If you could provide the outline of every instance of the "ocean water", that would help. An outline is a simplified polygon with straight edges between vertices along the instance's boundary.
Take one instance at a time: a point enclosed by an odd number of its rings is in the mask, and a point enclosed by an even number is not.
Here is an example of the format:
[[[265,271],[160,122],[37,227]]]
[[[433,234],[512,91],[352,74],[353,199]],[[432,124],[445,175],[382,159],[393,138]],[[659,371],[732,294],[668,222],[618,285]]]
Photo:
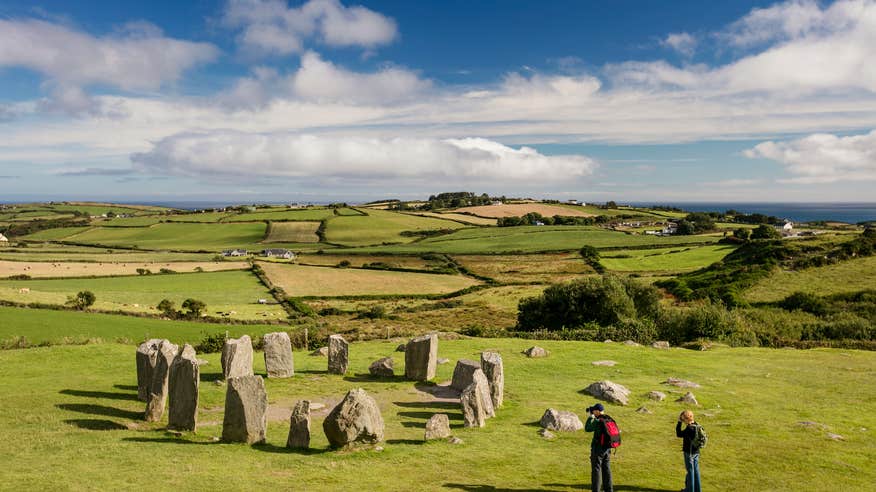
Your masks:
[[[632,204],[638,206],[660,205],[677,207],[688,211],[701,212],[722,212],[731,209],[746,213],[758,213],[798,222],[821,221],[834,221],[852,223],[876,221],[876,203],[758,203],[692,202],[638,202]]]

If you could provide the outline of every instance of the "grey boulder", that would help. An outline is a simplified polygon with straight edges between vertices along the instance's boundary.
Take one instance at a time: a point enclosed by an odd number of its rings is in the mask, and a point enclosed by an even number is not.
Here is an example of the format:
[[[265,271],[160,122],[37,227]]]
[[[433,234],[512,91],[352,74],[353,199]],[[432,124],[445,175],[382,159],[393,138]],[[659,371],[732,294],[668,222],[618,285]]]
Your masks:
[[[580,419],[575,413],[568,411],[559,411],[549,407],[545,412],[539,422],[542,428],[552,431],[572,432],[581,430],[585,427]]]
[[[384,357],[371,363],[369,367],[369,372],[372,376],[381,377],[394,377],[394,363],[392,358]]]
[[[627,406],[630,394],[630,390],[619,384],[606,380],[594,382],[585,389],[584,393],[609,402]]]
[[[266,437],[266,421],[267,397],[263,379],[259,376],[251,375],[227,379],[227,386],[222,434],[222,440],[226,442],[240,442],[249,444],[265,442]]]
[[[451,436],[449,416],[446,414],[433,414],[426,423],[425,430],[424,440],[429,441],[429,440],[449,438]]]
[[[693,393],[688,391],[686,394],[674,401],[684,403],[696,406],[699,406],[698,402]]]
[[[548,352],[543,348],[537,346],[533,346],[525,350],[524,353],[527,357],[532,358],[540,358],[548,356]]]
[[[341,402],[328,414],[323,423],[323,429],[331,446],[336,448],[358,444],[375,444],[382,441],[384,437],[384,422],[376,401],[363,389],[359,388],[349,391]]]

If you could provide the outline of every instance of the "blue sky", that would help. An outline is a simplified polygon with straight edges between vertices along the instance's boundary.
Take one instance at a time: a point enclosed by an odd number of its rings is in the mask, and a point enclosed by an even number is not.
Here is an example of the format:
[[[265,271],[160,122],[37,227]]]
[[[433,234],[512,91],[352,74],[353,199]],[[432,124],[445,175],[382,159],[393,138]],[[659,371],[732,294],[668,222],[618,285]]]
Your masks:
[[[381,1],[354,3],[337,0],[202,0],[189,2],[26,2],[6,1],[0,9],[0,201],[31,199],[282,201],[368,200],[385,197],[416,198],[447,190],[595,201],[872,201],[876,164],[876,2],[868,0],[760,2],[628,1],[602,2],[560,1]]]

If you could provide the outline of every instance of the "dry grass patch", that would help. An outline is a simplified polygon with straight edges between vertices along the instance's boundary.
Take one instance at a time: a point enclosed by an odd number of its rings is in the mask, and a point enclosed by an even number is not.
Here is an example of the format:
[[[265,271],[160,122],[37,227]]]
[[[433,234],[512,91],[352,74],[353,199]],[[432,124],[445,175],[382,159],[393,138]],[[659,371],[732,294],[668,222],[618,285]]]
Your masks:
[[[280,264],[259,262],[272,283],[284,289],[289,296],[332,296],[365,295],[421,294],[441,294],[453,292],[478,284],[475,280],[463,276],[342,268]]]
[[[482,226],[496,226],[498,221],[494,218],[489,218],[481,217],[459,213],[446,213],[424,212],[417,212],[410,215],[416,215],[426,217],[440,218],[462,222],[468,224]]]
[[[318,242],[319,238],[316,234],[317,229],[319,228],[320,222],[272,222],[269,235],[264,242],[269,243],[274,243],[278,242],[287,243],[303,243]]]
[[[545,283],[560,282],[595,272],[581,258],[577,253],[560,253],[556,254],[506,255],[455,255],[454,258],[462,265],[474,273],[491,278],[504,283],[529,282],[540,282]]]
[[[482,217],[496,218],[505,217],[518,217],[532,212],[541,214],[543,216],[552,216],[556,215],[580,217],[590,217],[594,215],[592,214],[564,207],[537,203],[523,203],[519,204],[509,204],[467,207],[456,209],[456,212],[467,213]]]
[[[352,267],[361,267],[366,264],[381,263],[397,268],[428,270],[431,267],[439,263],[423,259],[419,256],[412,256],[390,255],[385,256],[377,255],[354,255],[346,254],[327,253],[325,254],[302,254],[298,256],[298,263],[303,264],[325,266],[334,266],[343,261],[348,261]]]
[[[6,261],[0,260],[0,278],[16,275],[27,275],[34,278],[103,276],[137,275],[137,269],[146,269],[158,274],[161,269],[166,269],[178,272],[192,272],[198,269],[209,271],[239,270],[249,268],[249,264],[245,262],[169,262],[165,263],[147,262],[102,263],[86,262],[40,262]]]

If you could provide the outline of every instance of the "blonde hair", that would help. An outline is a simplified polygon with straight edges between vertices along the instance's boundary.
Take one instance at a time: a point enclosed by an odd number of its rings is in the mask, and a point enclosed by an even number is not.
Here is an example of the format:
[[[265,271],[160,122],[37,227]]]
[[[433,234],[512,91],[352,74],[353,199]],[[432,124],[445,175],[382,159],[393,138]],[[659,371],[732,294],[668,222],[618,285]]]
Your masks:
[[[681,415],[682,419],[682,420],[692,422],[694,421],[694,415],[692,411],[690,410],[684,410]]]

